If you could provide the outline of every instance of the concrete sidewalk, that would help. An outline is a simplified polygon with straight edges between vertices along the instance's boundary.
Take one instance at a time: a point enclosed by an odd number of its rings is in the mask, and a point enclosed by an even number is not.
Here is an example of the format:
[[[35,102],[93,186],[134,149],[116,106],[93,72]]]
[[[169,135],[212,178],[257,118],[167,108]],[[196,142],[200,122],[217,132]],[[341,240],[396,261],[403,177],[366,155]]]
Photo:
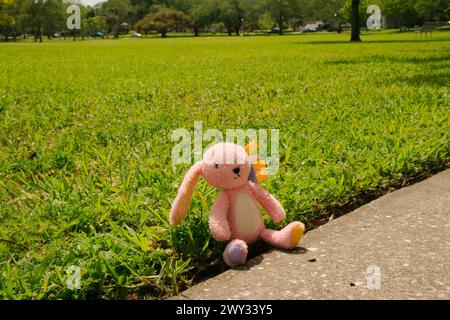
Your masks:
[[[274,250],[250,261],[246,267],[230,270],[191,288],[174,298],[195,299],[388,299],[450,299],[450,170],[447,170],[424,181],[386,195],[348,214],[307,233],[300,244],[301,248],[292,252]]]

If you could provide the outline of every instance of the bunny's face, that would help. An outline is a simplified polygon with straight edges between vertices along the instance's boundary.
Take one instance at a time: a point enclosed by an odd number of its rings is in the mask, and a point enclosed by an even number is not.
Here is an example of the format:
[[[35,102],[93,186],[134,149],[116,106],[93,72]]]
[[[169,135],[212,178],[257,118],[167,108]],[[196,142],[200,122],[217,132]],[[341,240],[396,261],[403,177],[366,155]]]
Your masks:
[[[248,156],[243,147],[230,143],[220,143],[211,147],[205,152],[203,160],[203,175],[206,181],[213,186],[222,189],[230,189],[239,187],[247,183],[250,172],[250,164]]]

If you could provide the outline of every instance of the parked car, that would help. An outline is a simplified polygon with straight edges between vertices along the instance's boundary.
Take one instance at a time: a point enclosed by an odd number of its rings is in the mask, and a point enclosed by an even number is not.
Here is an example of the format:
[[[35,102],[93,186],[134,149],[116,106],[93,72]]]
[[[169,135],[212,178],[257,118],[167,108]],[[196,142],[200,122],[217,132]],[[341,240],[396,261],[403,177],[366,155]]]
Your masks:
[[[331,28],[331,26],[329,23],[325,23],[321,21],[317,21],[315,22],[306,24],[302,29],[303,32],[316,32],[322,30],[327,30]]]
[[[131,35],[131,37],[139,38],[142,37],[142,34],[136,32],[132,32]]]
[[[97,32],[95,32],[91,33],[91,37],[95,38],[98,37],[104,37],[104,33],[99,31]]]
[[[324,23],[320,25],[319,26],[318,30],[323,30],[330,31],[331,28],[332,30],[332,25],[329,23]]]
[[[280,28],[278,27],[274,27],[274,29],[273,27],[269,33],[279,34],[280,30]]]
[[[305,32],[316,32],[318,28],[318,25],[316,24],[307,24],[303,29],[302,31]]]

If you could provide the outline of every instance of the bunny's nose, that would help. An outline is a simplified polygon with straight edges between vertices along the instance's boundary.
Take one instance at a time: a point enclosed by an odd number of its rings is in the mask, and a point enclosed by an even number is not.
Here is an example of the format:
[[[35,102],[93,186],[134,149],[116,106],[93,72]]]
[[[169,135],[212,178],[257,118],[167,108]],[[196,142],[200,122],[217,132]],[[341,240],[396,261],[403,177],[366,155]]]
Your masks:
[[[240,170],[240,167],[237,167],[232,170],[234,174],[239,174]]]

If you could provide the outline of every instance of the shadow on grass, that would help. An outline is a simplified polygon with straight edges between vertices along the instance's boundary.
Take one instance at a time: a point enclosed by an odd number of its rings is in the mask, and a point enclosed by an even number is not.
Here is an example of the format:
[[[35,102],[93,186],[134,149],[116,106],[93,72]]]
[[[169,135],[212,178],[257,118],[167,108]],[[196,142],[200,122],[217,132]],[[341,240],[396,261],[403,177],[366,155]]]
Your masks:
[[[380,43],[384,44],[389,43],[387,44],[406,43],[414,43],[419,44],[417,43],[438,42],[450,42],[450,37],[443,37],[445,38],[430,39],[426,40],[422,39],[400,40],[364,40],[360,42],[352,42],[348,40],[334,40],[328,41],[324,40],[316,41],[297,41],[293,44],[305,44],[328,45],[333,45],[337,44],[341,45],[344,44],[353,45],[376,44],[380,44]]]
[[[341,59],[322,62],[327,65],[345,66],[348,65],[359,65],[379,63],[406,64],[411,64],[427,66],[429,71],[424,73],[418,73],[411,76],[399,74],[390,80],[390,83],[403,83],[418,87],[426,86],[437,87],[442,87],[447,86],[450,82],[450,73],[438,72],[439,70],[443,70],[450,67],[450,55],[427,57],[420,57],[418,56],[412,57],[386,56],[377,55],[369,56],[358,59]]]
[[[406,83],[418,87],[426,86],[435,87],[448,87],[450,80],[450,76],[449,72],[444,74],[419,74],[409,77],[397,77],[395,81]]]
[[[387,62],[392,63],[400,63],[419,64],[438,63],[442,63],[450,62],[450,56],[423,57],[405,57],[391,56],[371,55],[373,56],[368,56],[361,59],[342,59],[327,61],[324,62],[324,64],[335,65],[350,65],[355,64],[378,63],[383,63]]]

